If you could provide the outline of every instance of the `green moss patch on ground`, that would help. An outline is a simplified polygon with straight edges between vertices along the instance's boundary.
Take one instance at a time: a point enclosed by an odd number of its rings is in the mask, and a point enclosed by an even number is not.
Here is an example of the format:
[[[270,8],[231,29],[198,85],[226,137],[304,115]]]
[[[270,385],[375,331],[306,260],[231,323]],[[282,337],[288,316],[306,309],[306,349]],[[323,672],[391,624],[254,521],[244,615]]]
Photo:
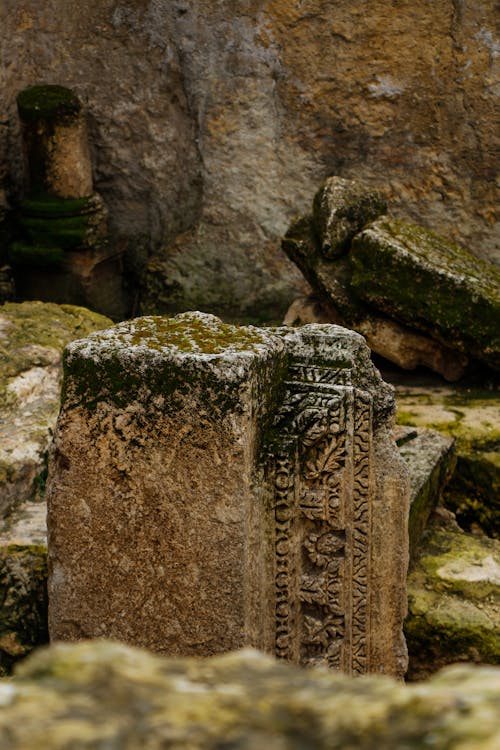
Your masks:
[[[420,556],[408,578],[409,612],[405,625],[405,631],[410,657],[409,678],[421,679],[447,664],[460,661],[500,664],[500,542],[465,533],[457,528],[431,526],[426,534]]]

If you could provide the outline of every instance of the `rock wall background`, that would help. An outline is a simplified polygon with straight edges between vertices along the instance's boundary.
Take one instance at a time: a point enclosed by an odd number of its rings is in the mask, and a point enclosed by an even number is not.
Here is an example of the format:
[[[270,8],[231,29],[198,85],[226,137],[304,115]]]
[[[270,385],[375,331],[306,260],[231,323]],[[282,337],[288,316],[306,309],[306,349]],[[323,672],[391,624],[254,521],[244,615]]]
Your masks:
[[[304,284],[299,273],[280,251],[280,238],[294,216],[307,208],[318,183],[329,173],[361,178],[383,190],[398,217],[416,220],[466,244],[479,257],[499,260],[498,188],[500,63],[499,3],[492,0],[290,0],[87,0],[74,3],[61,0],[3,0],[0,9],[0,177],[13,201],[22,190],[21,161],[15,94],[36,81],[73,86],[88,105],[96,184],[110,210],[112,231],[129,238],[129,263],[142,277],[142,311],[147,312],[199,308],[230,316],[277,318]]]

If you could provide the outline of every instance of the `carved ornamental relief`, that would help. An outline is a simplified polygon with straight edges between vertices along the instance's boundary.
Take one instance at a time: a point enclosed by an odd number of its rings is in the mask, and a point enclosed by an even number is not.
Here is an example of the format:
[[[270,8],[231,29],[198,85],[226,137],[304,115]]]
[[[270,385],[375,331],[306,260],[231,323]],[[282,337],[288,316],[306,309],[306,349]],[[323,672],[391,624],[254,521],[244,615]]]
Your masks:
[[[366,673],[369,668],[369,621],[370,511],[369,500],[371,457],[371,400],[369,395],[349,385],[350,370],[294,363],[289,372],[284,401],[274,425],[278,437],[269,462],[275,525],[275,557],[276,655],[280,658],[307,664],[320,664],[349,673]]]

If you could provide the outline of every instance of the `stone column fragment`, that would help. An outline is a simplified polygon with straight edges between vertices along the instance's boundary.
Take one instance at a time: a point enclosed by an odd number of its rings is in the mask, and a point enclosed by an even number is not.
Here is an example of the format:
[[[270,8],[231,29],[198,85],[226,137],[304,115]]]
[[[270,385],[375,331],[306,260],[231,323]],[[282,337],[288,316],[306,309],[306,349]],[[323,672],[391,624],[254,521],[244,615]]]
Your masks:
[[[65,354],[65,385],[49,479],[50,632],[54,640],[109,636],[167,653],[205,655],[251,645],[298,663],[319,663],[350,673],[381,671],[401,677],[406,666],[402,624],[406,609],[405,581],[408,552],[407,520],[409,491],[407,471],[391,437],[394,403],[391,388],[382,382],[361,336],[333,325],[274,330],[227,326],[212,316],[192,312],[172,319],[142,317],[71,344]]]
[[[26,88],[17,97],[18,110],[22,126],[23,142],[29,187],[29,192],[34,194],[47,193],[57,198],[72,199],[90,196],[93,192],[91,163],[85,119],[81,103],[75,93],[69,89],[58,85],[38,85]]]
[[[272,643],[272,619],[266,585],[265,513],[260,491],[254,484],[259,442],[268,412],[274,412],[275,386],[284,349],[280,339],[263,330],[228,326],[211,316],[196,314],[169,319],[149,318],[136,319],[68,346],[65,357],[64,404],[58,422],[49,491],[50,630],[53,640],[105,636],[148,647],[163,653],[205,655],[249,645],[260,646]]]

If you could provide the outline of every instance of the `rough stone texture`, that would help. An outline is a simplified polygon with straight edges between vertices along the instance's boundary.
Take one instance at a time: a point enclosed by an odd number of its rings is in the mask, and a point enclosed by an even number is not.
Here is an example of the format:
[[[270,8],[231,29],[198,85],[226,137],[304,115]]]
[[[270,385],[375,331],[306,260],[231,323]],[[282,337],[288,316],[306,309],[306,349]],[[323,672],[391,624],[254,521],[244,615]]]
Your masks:
[[[491,264],[483,263],[458,245],[452,244],[421,227],[382,217],[369,225],[353,239],[350,254],[353,271],[351,281],[354,291],[364,300],[386,314],[430,335],[445,344],[484,361],[500,370],[500,269]]]
[[[410,560],[415,559],[420,542],[432,511],[439,503],[444,489],[453,473],[456,463],[454,448],[454,440],[433,430],[425,430],[419,429],[399,437],[396,432],[396,441],[399,446],[401,454],[409,466],[411,487],[409,526],[410,544]]]
[[[313,222],[316,233],[322,239],[321,250],[323,256],[329,258],[345,254],[348,250],[352,239],[363,227],[367,223],[375,219],[381,214],[386,213],[387,205],[378,193],[369,191],[367,187],[358,182],[347,180],[333,176],[328,178],[320,190],[316,193],[313,205]]]
[[[27,544],[8,544],[1,540],[0,548],[0,676],[10,673],[14,663],[28,654],[36,647],[48,642],[47,611],[47,549],[45,545]]]
[[[240,750],[345,750],[349,748],[360,750],[436,747],[448,750],[493,750],[499,745],[498,698],[500,687],[500,669],[457,666],[449,669],[424,684],[405,687],[381,676],[359,679],[281,664],[258,653],[249,651],[205,660],[168,660],[117,644],[98,642],[70,645],[60,645],[37,653],[21,667],[12,682],[0,683],[0,740],[3,750],[69,750],[76,747],[88,750],[110,747],[131,750],[143,746],[151,750],[165,749],[216,750],[225,746]]]
[[[417,333],[395,321],[365,312],[364,316],[352,318],[349,327],[363,335],[372,351],[406,370],[412,370],[420,366],[424,366],[438,373],[451,382],[458,380],[464,375],[469,361],[467,357],[428,337]],[[284,318],[284,325],[296,326],[311,323],[330,323],[343,324],[347,322],[340,313],[327,303],[312,296],[299,298],[292,303]]]
[[[401,629],[406,608],[407,524],[409,489],[407,470],[392,441],[393,395],[371,363],[368,349],[360,336],[336,326],[312,326],[299,330],[238,328],[201,313],[187,313],[172,319],[146,317],[128,322],[69,345],[65,355],[65,386],[49,479],[50,637],[63,640],[108,635],[162,652],[205,655],[251,644],[300,663],[320,663],[349,672],[381,671],[403,676],[406,658]]]
[[[497,195],[498,46],[495,3],[485,0],[473,3],[402,0],[395,9],[384,0],[333,3],[326,0],[307,0],[293,4],[279,0],[250,0],[244,4],[211,0],[82,0],[68,13],[66,0],[3,0],[0,12],[3,62],[0,92],[0,179],[8,169],[12,192],[18,195],[21,183],[15,95],[27,85],[44,81],[73,87],[88,105],[97,187],[108,205],[112,230],[126,236],[138,266],[152,250],[156,252],[146,278],[145,303],[149,310],[200,307],[278,318],[298,291],[302,280],[279,251],[279,239],[295,214],[305,210],[318,183],[331,173],[362,179],[384,191],[400,218],[418,221],[465,243],[473,252],[493,259],[498,252]]]
[[[110,320],[82,308],[34,302],[21,304],[7,303],[0,308],[0,524],[13,508],[27,501],[40,500],[43,493],[47,468],[47,453],[58,412],[62,369],[62,349],[72,340],[109,325]]]
[[[483,533],[498,538],[500,534],[500,494],[498,490],[500,482],[500,401],[497,390],[492,390],[457,386],[449,387],[431,385],[411,386],[403,384],[396,386],[398,409],[398,421],[403,424],[436,429],[455,438],[457,455],[457,468],[444,495],[446,506],[457,514],[457,520],[464,529]]]
[[[410,656],[409,678],[422,679],[447,664],[460,661],[500,664],[500,542],[464,533],[460,530],[447,527],[430,527],[420,556],[409,576],[409,613],[405,626]]]

